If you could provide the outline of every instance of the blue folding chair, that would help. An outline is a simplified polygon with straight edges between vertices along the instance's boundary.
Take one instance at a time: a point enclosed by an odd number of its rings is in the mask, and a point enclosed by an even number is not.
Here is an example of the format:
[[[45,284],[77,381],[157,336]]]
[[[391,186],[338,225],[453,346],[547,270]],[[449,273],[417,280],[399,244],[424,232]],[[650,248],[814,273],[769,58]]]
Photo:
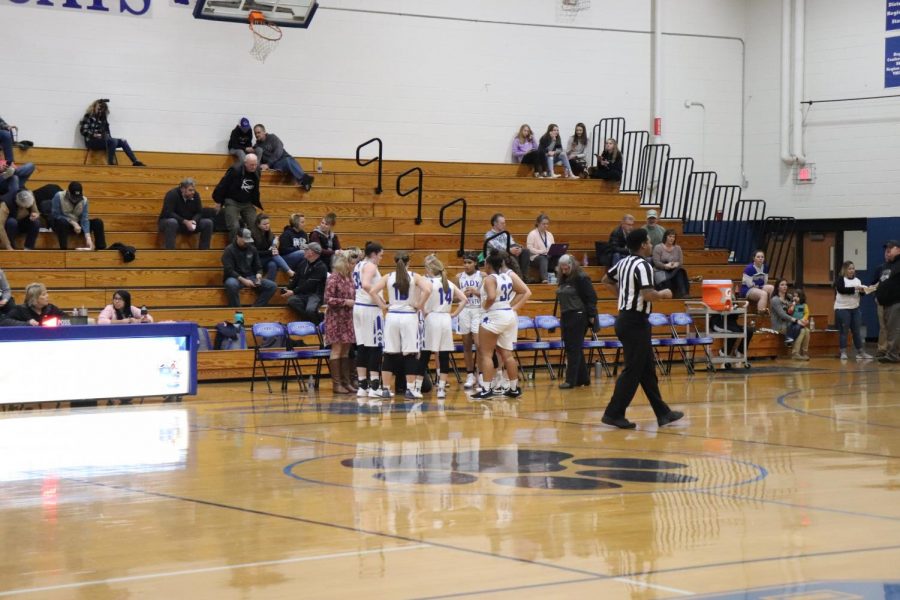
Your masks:
[[[622,344],[615,336],[609,337],[606,336],[602,337],[592,330],[591,339],[583,341],[583,347],[589,349],[588,364],[593,363],[593,354],[596,349],[598,358],[604,372],[608,377],[612,377],[617,374],[618,364],[622,348]],[[597,315],[598,332],[614,327],[616,318],[608,314],[602,313]],[[611,368],[610,364],[605,354],[605,350],[615,350],[615,357]]]
[[[518,316],[518,336],[533,334],[535,338],[518,341],[514,344],[514,355],[521,371],[528,378],[519,356],[519,351],[533,351],[531,366],[531,379],[534,380],[536,373],[538,353],[541,353],[546,367],[552,379],[554,379],[555,375],[552,369],[547,352],[550,348],[549,342],[540,341],[534,320],[530,317],[526,316]]]
[[[559,350],[559,359],[557,363],[558,373],[558,377],[563,377],[566,360],[564,341],[561,338],[561,323],[559,318],[553,315],[539,315],[534,318],[535,327],[538,340],[549,344],[549,350]],[[555,332],[559,332],[559,338],[552,337]],[[551,379],[556,379],[551,369]]]
[[[670,318],[666,315],[661,313],[650,313],[649,320],[652,327],[664,327],[667,332],[663,335],[659,336],[655,334],[652,338],[657,365],[665,376],[670,374],[673,357],[675,348],[678,348],[681,353],[683,361],[687,361],[687,356],[685,351],[686,343],[684,339],[672,335],[671,324]],[[660,355],[659,348],[668,348],[669,352],[667,362],[663,363]]]
[[[287,324],[286,329],[287,335],[293,345],[292,349],[296,354],[296,363],[301,389],[305,391],[308,389],[303,379],[302,366],[299,360],[316,360],[314,382],[314,388],[318,390],[322,372],[322,363],[330,357],[331,349],[323,347],[324,322],[317,327],[315,323],[304,321],[295,321]],[[313,343],[308,343],[312,337]],[[305,345],[295,345],[301,342]],[[332,378],[336,375],[332,373]]]
[[[282,392],[287,390],[288,372],[293,367],[299,386],[303,385],[300,377],[299,366],[297,362],[298,355],[296,351],[287,348],[287,333],[285,328],[281,323],[273,322],[254,323],[251,330],[254,342],[254,360],[251,377],[251,393],[254,389],[256,368],[258,364],[262,369],[269,393],[272,393],[267,367],[267,363],[282,363]]]
[[[711,347],[713,343],[713,338],[708,336],[703,336],[700,332],[691,316],[687,313],[681,312],[671,314],[672,331],[673,337],[680,338],[677,327],[684,327],[684,336],[685,344],[691,348],[691,355],[689,360],[685,352],[685,364],[689,373],[693,374],[695,371],[695,357],[697,348],[702,347],[705,353],[708,370],[714,373],[715,369],[711,354]]]

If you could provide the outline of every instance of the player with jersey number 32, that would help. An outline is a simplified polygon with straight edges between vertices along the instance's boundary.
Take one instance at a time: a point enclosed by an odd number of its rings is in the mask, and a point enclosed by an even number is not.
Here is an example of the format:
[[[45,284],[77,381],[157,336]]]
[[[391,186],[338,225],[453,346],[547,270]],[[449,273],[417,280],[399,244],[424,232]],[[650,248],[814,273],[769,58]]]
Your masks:
[[[522,395],[518,385],[518,375],[517,366],[513,353],[514,345],[517,339],[518,321],[517,311],[528,300],[532,292],[516,273],[505,266],[506,252],[491,250],[486,260],[486,275],[482,284],[484,316],[479,328],[479,347],[478,358],[481,369],[481,391],[470,396],[475,400],[491,399],[495,393],[492,388],[495,371],[492,361],[495,349],[499,355],[501,364],[506,366],[511,386],[502,394],[511,398],[517,398]]]

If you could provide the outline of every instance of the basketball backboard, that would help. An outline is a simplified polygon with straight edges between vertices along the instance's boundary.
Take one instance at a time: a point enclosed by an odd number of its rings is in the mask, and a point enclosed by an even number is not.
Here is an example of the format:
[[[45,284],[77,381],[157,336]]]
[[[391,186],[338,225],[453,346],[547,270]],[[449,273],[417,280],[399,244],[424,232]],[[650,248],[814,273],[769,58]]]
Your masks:
[[[263,14],[266,20],[281,27],[307,28],[312,20],[318,7],[318,3],[314,0],[197,0],[194,10],[194,17],[200,19],[237,22],[247,24],[250,11],[257,11]]]

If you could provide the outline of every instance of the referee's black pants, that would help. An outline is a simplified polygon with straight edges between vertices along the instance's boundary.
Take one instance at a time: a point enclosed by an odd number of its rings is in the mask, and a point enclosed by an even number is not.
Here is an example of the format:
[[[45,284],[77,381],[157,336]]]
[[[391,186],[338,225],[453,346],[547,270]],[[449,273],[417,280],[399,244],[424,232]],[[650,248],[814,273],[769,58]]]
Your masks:
[[[605,416],[614,419],[623,418],[640,384],[648,398],[657,418],[668,414],[671,410],[663,400],[659,390],[651,338],[651,326],[648,319],[648,315],[634,311],[620,311],[615,324],[615,332],[623,346],[624,368],[617,380],[611,400],[605,411]]]

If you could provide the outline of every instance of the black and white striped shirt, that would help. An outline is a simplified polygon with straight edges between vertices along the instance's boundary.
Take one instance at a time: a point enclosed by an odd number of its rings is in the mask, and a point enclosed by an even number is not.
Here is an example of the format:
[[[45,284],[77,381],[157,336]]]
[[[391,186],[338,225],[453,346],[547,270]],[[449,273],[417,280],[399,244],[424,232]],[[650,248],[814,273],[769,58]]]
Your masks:
[[[618,307],[619,311],[627,310],[650,314],[652,310],[652,303],[644,300],[640,293],[642,289],[653,288],[653,269],[650,263],[643,257],[636,255],[630,255],[623,258],[607,272],[607,276],[618,283]]]

